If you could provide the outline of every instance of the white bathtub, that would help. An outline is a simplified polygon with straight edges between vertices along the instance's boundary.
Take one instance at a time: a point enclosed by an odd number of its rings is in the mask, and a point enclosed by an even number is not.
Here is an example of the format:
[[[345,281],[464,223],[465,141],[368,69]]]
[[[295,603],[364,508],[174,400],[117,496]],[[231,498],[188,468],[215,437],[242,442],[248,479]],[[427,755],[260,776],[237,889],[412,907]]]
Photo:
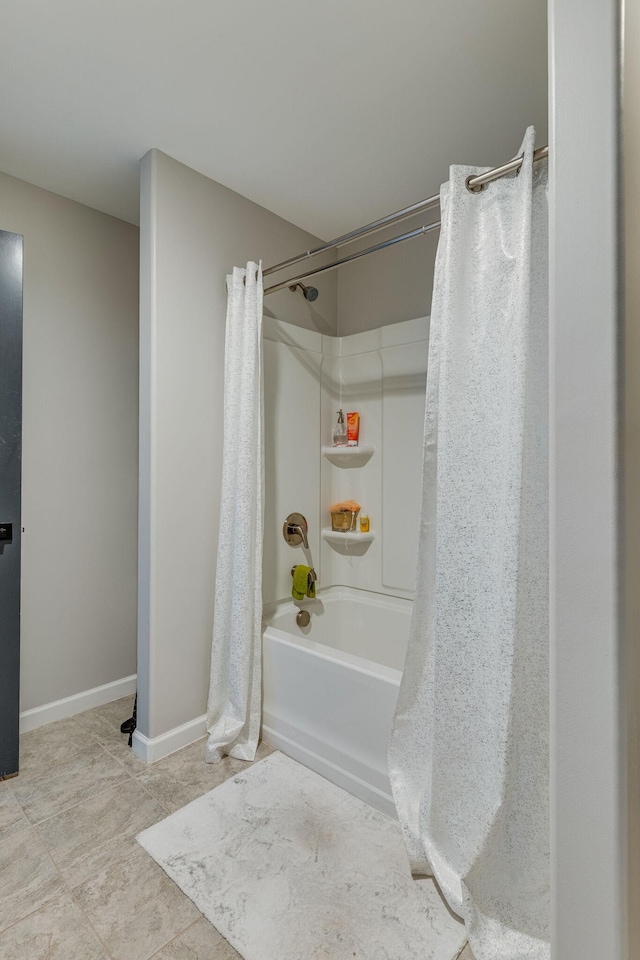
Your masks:
[[[405,654],[412,602],[345,587],[333,587],[319,592],[318,599],[300,604],[311,612],[311,624],[305,629],[296,625],[297,604],[285,602],[266,608],[263,644],[264,663],[263,738],[272,745],[390,816],[396,816],[387,773],[387,749]]]

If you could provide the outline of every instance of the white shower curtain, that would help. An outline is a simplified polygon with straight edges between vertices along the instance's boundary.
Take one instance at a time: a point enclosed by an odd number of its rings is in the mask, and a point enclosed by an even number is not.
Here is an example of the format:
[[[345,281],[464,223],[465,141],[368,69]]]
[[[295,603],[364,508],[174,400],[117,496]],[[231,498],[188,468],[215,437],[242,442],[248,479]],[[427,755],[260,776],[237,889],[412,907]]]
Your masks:
[[[416,592],[410,637],[389,755],[392,786],[414,876],[434,876],[451,908],[464,919],[475,960],[547,960],[549,954],[548,665],[547,240],[546,161],[533,167],[534,129],[529,127],[523,145],[524,162],[518,175],[495,180],[477,195],[466,190],[465,179],[479,169],[455,166],[441,192],[442,225],[432,306],[423,461],[423,485]]]
[[[262,567],[264,488],[263,413],[263,358],[262,331],[263,290],[261,266],[248,262],[246,269],[236,268],[227,279],[228,303],[226,322],[222,483],[208,714],[207,761],[216,763],[227,754],[239,759],[253,761],[258,743],[261,715]]]

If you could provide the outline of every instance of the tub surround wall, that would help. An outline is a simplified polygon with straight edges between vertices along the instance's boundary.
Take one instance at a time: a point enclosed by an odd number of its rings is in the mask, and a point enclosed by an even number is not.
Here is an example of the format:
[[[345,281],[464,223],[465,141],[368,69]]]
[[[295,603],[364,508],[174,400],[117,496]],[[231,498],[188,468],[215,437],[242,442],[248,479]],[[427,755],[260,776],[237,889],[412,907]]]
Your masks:
[[[361,415],[360,443],[374,445],[375,452],[369,461],[362,467],[340,467],[323,456],[321,464],[322,525],[330,526],[329,505],[347,498],[355,498],[370,517],[370,525],[376,536],[368,547],[358,544],[338,548],[324,541],[322,547],[323,583],[344,585],[384,594],[412,598],[415,584],[428,341],[428,318],[423,317],[336,339],[331,344],[334,353],[323,366],[323,396],[320,427],[322,444],[331,444],[337,409],[356,410]]]
[[[265,603],[271,603],[291,593],[291,569],[294,564],[303,563],[313,566],[320,576],[321,548],[320,528],[321,516],[319,432],[321,395],[321,371],[323,360],[323,344],[330,338],[264,317],[265,454],[265,514],[263,577],[263,598]],[[301,547],[291,548],[282,537],[283,521],[290,512],[302,512],[309,524],[309,552]]]
[[[318,239],[155,149],[144,157],[141,164],[141,243],[139,593],[138,624],[139,700],[135,750],[147,759],[167,753],[203,734],[208,689],[221,473],[226,274],[233,267],[263,256],[265,264],[277,262],[318,243]],[[285,290],[265,300],[265,312],[291,319],[297,326],[336,333],[335,275],[318,279],[319,300],[309,305],[300,294]],[[295,425],[298,411],[287,409],[288,423]]]
[[[266,518],[263,573],[264,600],[267,604],[290,596],[292,564],[308,563],[316,568],[321,586],[342,585],[394,596],[412,598],[414,588],[420,496],[422,445],[428,340],[428,318],[422,318],[343,338],[322,336],[265,318],[265,346]],[[364,466],[337,466],[322,455],[322,446],[331,445],[338,407],[361,413],[360,443],[376,447],[372,457]],[[375,538],[370,544],[341,541],[334,547],[321,538],[321,530],[330,526],[329,504],[350,497],[356,498],[370,516]],[[309,522],[310,552],[287,546],[282,537],[283,519],[292,511],[302,512]]]

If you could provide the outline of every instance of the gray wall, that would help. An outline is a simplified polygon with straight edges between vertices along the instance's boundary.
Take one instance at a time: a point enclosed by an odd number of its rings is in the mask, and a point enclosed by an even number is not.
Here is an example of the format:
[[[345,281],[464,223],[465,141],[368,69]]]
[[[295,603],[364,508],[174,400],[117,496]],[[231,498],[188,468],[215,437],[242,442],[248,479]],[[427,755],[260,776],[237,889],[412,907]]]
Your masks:
[[[628,722],[627,739],[628,882],[630,958],[640,957],[640,798],[640,642],[640,510],[640,187],[637,179],[640,166],[640,5],[629,2],[625,8],[625,48],[623,83],[623,152],[626,269],[624,407],[624,483],[626,668]]]
[[[338,330],[340,337],[378,328],[384,325],[430,315],[435,262],[439,231],[435,230],[427,235],[407,241],[340,268],[338,280]],[[340,255],[344,256],[387,239],[397,236],[437,219],[439,214],[437,210],[407,220],[356,243],[341,248]]]
[[[626,960],[638,957],[638,943],[630,954],[625,930],[628,909],[624,657],[621,626],[619,392],[620,357],[618,168],[619,138],[618,0],[586,4],[579,0],[553,0],[550,9],[550,111],[552,119],[550,143],[551,570],[552,876],[553,902],[552,953],[554,960]]]
[[[0,228],[24,235],[24,352],[22,630],[21,710],[27,710],[133,674],[136,670],[137,446],[138,228],[6,175],[0,173]]]
[[[265,267],[318,243],[317,239],[245,198],[199,174],[155,149],[143,157],[141,170],[140,488],[139,611],[139,734],[152,739],[205,713],[208,687],[219,507],[222,435],[224,336],[226,308],[226,274],[232,267],[262,257]],[[265,299],[265,308],[280,318],[322,332],[336,332],[335,276],[330,274],[316,282],[321,297],[312,305],[287,290]],[[291,409],[291,436],[305,427],[303,411]]]

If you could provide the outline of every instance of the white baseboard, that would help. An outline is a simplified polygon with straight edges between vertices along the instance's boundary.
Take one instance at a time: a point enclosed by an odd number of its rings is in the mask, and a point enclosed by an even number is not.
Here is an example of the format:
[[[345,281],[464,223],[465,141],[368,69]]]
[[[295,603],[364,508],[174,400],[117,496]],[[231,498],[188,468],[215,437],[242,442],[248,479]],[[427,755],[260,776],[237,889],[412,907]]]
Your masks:
[[[22,734],[58,720],[64,719],[135,693],[137,676],[132,675],[23,712],[20,715],[20,733]]]
[[[148,738],[137,730],[133,733],[132,748],[136,755],[147,762],[154,762],[163,758],[202,738],[207,732],[207,716],[204,715],[175,728],[155,738]]]
[[[275,747],[288,756],[302,764],[376,809],[393,819],[397,819],[397,813],[392,796],[387,794],[341,767],[276,731],[263,723],[262,728],[262,739],[271,746]]]

